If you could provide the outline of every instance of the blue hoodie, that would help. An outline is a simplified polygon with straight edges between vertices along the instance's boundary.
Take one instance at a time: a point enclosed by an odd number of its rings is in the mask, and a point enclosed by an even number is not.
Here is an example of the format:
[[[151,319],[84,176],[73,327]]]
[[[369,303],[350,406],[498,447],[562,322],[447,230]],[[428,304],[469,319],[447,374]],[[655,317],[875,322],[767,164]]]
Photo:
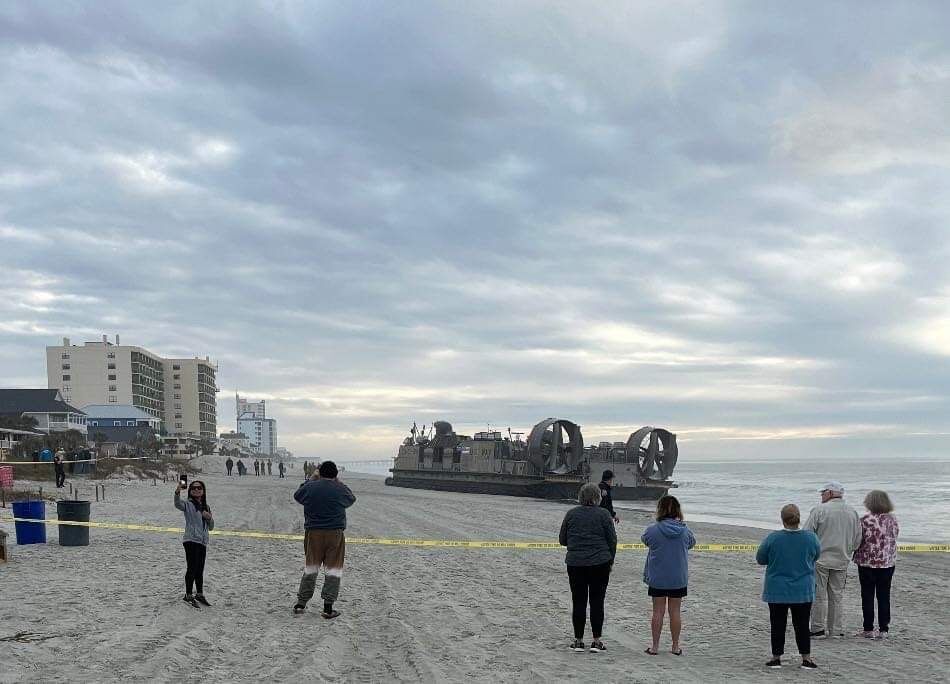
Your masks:
[[[688,562],[687,551],[695,545],[695,537],[683,521],[667,518],[650,525],[641,536],[641,541],[649,547],[644,570],[644,581],[647,585],[656,589],[679,589],[688,586]]]

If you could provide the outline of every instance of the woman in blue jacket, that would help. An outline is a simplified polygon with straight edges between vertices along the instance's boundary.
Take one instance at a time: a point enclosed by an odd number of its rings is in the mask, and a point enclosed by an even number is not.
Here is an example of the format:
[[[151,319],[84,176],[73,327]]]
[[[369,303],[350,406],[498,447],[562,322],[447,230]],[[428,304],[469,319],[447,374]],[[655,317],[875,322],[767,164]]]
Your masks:
[[[679,644],[681,629],[681,601],[687,595],[688,573],[688,560],[687,551],[695,545],[695,537],[685,524],[679,501],[675,497],[667,495],[660,498],[657,505],[656,522],[648,527],[640,539],[649,548],[644,569],[644,581],[648,586],[648,595],[652,597],[653,609],[651,622],[652,646],[644,651],[652,656],[657,654],[665,614],[668,610],[672,641],[671,652],[675,655],[683,655]]]
[[[762,598],[769,606],[771,634],[772,659],[765,664],[770,668],[780,668],[784,647],[788,612],[791,612],[797,646],[802,659],[801,668],[814,670],[817,666],[810,656],[810,637],[809,624],[811,607],[815,597],[815,564],[821,553],[821,543],[812,531],[799,529],[800,511],[793,503],[782,507],[781,516],[784,529],[768,535],[757,550],[756,558],[758,565],[767,565]]]

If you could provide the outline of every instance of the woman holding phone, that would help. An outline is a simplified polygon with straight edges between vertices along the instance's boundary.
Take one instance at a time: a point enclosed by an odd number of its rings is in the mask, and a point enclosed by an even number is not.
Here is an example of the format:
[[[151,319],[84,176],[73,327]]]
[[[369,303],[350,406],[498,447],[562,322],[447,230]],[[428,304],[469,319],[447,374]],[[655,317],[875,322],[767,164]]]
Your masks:
[[[214,530],[214,522],[211,511],[207,503],[207,493],[203,481],[194,481],[188,486],[186,476],[182,476],[174,493],[174,506],[183,512],[185,519],[185,529],[182,540],[186,558],[186,566],[185,583],[186,593],[183,600],[197,607],[199,603],[206,606],[210,606],[203,593],[203,575],[210,530]],[[187,499],[182,500],[180,492],[187,489]],[[192,593],[194,587],[196,594]]]

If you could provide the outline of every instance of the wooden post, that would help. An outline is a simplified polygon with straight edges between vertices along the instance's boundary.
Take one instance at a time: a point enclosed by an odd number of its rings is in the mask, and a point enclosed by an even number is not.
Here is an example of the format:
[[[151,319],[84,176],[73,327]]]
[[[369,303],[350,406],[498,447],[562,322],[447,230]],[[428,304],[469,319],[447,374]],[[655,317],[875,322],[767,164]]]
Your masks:
[[[4,530],[0,530],[0,562],[7,562],[8,558],[7,547],[7,534]]]
[[[95,486],[95,494],[96,502],[99,502],[99,486],[97,483]]]
[[[0,507],[5,508],[6,508],[5,496],[5,492],[4,488],[0,485]]]
[[[102,489],[102,500],[105,501],[105,489],[104,485],[105,484],[101,485]]]

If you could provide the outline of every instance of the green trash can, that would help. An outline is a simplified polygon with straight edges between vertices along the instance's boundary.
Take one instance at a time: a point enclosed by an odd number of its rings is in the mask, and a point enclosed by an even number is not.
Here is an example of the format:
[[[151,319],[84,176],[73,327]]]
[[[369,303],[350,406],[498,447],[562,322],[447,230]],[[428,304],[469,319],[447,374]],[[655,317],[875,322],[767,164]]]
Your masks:
[[[59,500],[57,504],[57,516],[60,521],[89,522],[91,506],[89,501],[73,500]],[[89,546],[89,527],[76,525],[58,525],[60,546]]]

